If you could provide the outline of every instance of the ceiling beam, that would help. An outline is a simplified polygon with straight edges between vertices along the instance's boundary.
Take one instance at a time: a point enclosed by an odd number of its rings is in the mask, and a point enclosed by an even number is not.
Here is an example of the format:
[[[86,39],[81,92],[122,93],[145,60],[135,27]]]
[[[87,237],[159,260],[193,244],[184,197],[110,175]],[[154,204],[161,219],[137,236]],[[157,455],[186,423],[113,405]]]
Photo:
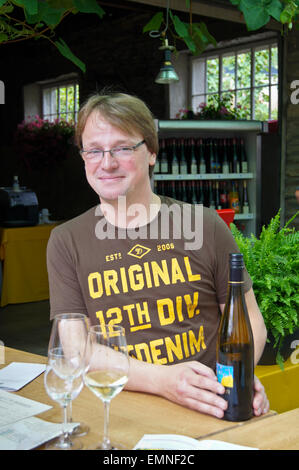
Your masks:
[[[235,7],[229,4],[227,5],[220,5],[211,1],[193,0],[192,3],[192,13],[197,15],[239,23],[245,24],[244,18],[242,13]],[[130,2],[139,3],[153,6],[161,8],[166,8],[167,4],[167,0],[127,0]],[[184,12],[189,12],[189,11],[184,0],[170,0],[169,4],[171,9]],[[279,30],[282,28],[277,21],[271,19],[266,27],[268,29]]]

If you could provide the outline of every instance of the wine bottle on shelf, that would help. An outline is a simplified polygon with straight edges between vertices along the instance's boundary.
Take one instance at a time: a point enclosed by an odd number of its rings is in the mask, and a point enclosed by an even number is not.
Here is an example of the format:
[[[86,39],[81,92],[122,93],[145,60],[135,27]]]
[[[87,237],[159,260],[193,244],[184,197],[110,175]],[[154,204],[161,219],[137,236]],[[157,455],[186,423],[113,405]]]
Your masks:
[[[198,172],[197,160],[195,150],[195,143],[193,137],[191,140],[191,146],[190,144],[191,149],[190,164],[190,173],[193,174],[197,174]]]
[[[199,173],[202,174],[206,174],[206,166],[204,154],[203,139],[199,139],[198,147],[199,149]]]
[[[240,204],[239,195],[237,187],[237,183],[234,181],[232,181],[231,185],[231,189],[229,193],[229,208],[233,209],[237,215],[238,214],[240,213]]]
[[[181,146],[180,163],[180,174],[187,174],[188,172],[186,155],[185,154],[185,143],[184,139],[181,139]]]
[[[233,142],[233,173],[240,173],[240,165],[238,156],[237,147],[236,139],[234,137]]]
[[[244,180],[243,185],[243,192],[242,207],[242,211],[244,214],[248,214],[249,212],[249,203],[248,199],[247,184],[246,180]]]
[[[215,206],[215,201],[214,192],[213,188],[212,181],[209,181],[209,199],[208,204],[209,202],[209,208],[213,209],[217,208]]]
[[[226,209],[229,208],[228,193],[227,188],[226,181],[224,181],[220,183],[220,199],[221,207],[222,209]]]
[[[176,196],[175,181],[173,180],[172,179],[170,187],[169,196],[174,199],[176,198]]]
[[[254,378],[254,349],[253,336],[246,304],[244,292],[244,266],[243,255],[239,253],[230,253],[229,258],[229,272],[228,291],[227,298],[218,333],[216,353],[216,371],[217,379],[225,388],[225,393],[222,397],[228,401],[228,406],[224,413],[224,419],[231,421],[243,421],[252,418],[253,402]]]
[[[163,139],[161,143],[161,147],[160,162],[160,172],[161,174],[165,174],[169,173],[168,162],[168,157],[165,144],[165,140]]]
[[[215,173],[220,173],[221,168],[220,167],[220,163],[219,152],[218,143],[217,139],[215,139],[214,144],[214,153],[215,169]]]
[[[183,202],[188,202],[188,195],[186,185],[186,181],[182,181],[181,190],[182,190],[181,193],[181,198]]]
[[[204,193],[203,181],[201,180],[199,180],[198,183],[198,190],[197,199],[197,203],[200,204],[204,205],[205,198]]]
[[[172,141],[172,155],[171,172],[174,176],[175,175],[179,174],[179,163],[176,146],[176,141],[174,138]]]
[[[215,206],[217,210],[222,209],[220,198],[219,182],[217,180],[215,183]]]
[[[193,204],[197,204],[197,199],[196,188],[196,184],[195,180],[192,180],[191,185],[191,191],[192,189],[191,196],[191,203]]]
[[[247,158],[246,154],[245,149],[244,139],[241,139],[240,143],[240,147],[241,163],[241,172],[243,173],[247,173],[248,171],[248,165]]]
[[[214,152],[213,143],[212,138],[209,143],[210,148],[209,157],[210,169],[210,173],[216,173],[216,164]]]
[[[223,144],[223,152],[222,169],[222,173],[224,174],[228,174],[229,172],[229,163],[228,159],[227,148],[226,139],[224,139]]]

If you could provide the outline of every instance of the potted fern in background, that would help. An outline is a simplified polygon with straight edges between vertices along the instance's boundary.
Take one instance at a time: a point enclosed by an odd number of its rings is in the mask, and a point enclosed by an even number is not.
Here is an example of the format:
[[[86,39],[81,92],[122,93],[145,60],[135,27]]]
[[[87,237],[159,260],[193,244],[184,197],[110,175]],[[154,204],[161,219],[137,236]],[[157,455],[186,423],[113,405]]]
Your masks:
[[[240,250],[244,257],[245,264],[253,282],[253,287],[259,307],[263,316],[268,333],[267,343],[259,364],[272,364],[276,361],[283,369],[283,363],[291,353],[290,345],[294,334],[299,337],[299,232],[294,229],[289,228],[289,224],[297,217],[299,211],[286,223],[284,227],[280,228],[280,209],[278,214],[272,219],[267,227],[263,226],[259,239],[253,235],[246,237],[239,231],[235,225],[231,223],[231,230]],[[274,352],[274,361],[266,356],[269,349]]]

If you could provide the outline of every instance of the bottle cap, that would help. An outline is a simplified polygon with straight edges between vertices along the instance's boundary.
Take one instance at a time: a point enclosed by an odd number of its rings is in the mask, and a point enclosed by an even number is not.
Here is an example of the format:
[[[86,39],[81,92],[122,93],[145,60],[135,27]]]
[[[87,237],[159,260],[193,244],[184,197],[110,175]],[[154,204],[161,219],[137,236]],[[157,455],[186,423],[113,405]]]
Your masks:
[[[229,257],[230,263],[231,268],[240,269],[244,268],[244,263],[243,254],[239,253],[230,253]]]

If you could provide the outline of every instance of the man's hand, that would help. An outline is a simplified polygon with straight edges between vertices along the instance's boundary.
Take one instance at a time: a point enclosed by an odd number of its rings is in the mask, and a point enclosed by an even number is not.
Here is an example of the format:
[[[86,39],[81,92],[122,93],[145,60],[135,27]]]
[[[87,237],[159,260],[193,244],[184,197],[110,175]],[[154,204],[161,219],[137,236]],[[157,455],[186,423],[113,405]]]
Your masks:
[[[255,416],[259,416],[268,412],[269,410],[269,402],[266,395],[264,388],[259,379],[255,376],[254,379],[254,395],[253,406],[254,414]]]
[[[221,397],[216,394],[224,394],[224,388],[218,381],[212,369],[196,361],[192,361],[164,367],[159,371],[161,372],[160,381],[160,394],[164,397],[174,402],[200,412],[222,418],[225,410],[227,407],[227,402]]]

